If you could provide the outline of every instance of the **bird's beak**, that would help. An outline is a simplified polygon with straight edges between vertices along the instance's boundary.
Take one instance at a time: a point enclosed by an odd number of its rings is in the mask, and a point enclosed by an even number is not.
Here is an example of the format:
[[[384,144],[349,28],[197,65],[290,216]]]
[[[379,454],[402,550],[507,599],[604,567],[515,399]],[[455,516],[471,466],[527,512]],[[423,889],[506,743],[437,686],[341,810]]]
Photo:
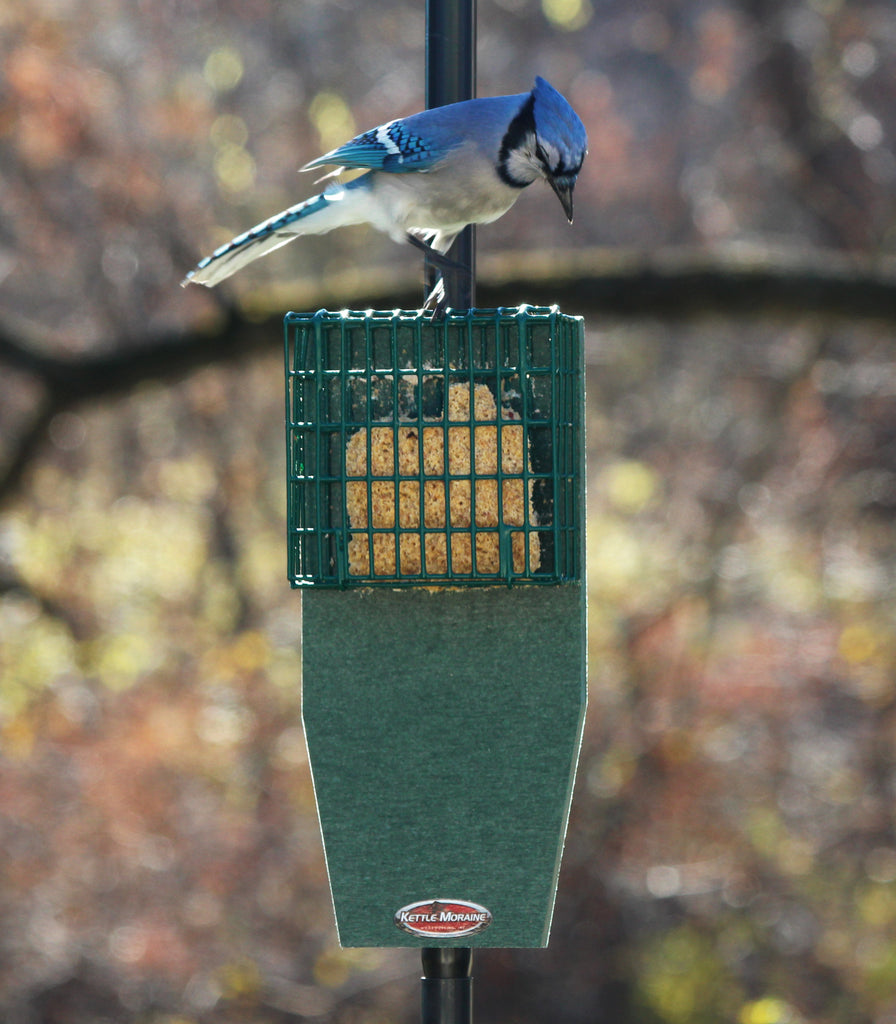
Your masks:
[[[575,185],[549,177],[548,181],[559,200],[562,206],[570,224],[573,222],[573,189]]]

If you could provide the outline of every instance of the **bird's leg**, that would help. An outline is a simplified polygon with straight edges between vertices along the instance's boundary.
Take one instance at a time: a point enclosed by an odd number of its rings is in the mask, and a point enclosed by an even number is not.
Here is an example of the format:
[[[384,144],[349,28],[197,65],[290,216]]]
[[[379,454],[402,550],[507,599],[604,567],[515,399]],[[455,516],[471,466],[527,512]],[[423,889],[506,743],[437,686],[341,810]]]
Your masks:
[[[428,292],[423,309],[432,309],[432,319],[437,320],[443,318],[448,306],[445,279],[447,275],[469,274],[470,270],[466,265],[454,260],[434,248],[418,236],[408,233],[407,240],[425,254],[426,286]]]
[[[452,259],[445,254],[435,249],[424,240],[413,234],[407,233],[406,237],[408,242],[423,252],[429,263],[443,271],[463,271],[469,273],[469,268],[464,264]]]

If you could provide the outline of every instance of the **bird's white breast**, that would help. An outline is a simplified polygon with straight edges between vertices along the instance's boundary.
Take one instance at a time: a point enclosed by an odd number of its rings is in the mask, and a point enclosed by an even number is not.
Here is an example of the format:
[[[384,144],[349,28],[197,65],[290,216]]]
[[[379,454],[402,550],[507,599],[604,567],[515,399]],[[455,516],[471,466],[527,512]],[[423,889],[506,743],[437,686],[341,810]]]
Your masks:
[[[464,153],[453,152],[451,161],[421,174],[376,174],[373,186],[384,222],[375,225],[396,237],[410,230],[437,231],[447,234],[456,232],[471,223],[489,223],[503,215],[517,199],[520,190],[511,188],[500,180],[491,161],[473,146],[469,146]]]

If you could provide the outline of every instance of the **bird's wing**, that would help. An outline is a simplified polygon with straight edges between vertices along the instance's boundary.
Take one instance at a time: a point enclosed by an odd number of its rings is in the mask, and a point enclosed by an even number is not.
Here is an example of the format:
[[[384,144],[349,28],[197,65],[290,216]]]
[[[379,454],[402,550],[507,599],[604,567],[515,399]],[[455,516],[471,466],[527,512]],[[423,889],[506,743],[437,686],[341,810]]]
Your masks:
[[[412,119],[396,119],[356,137],[343,145],[308,163],[301,170],[306,170],[325,165],[337,165],[343,168],[360,168],[393,173],[421,172],[429,170],[463,140],[452,135],[437,138],[435,133],[419,131],[412,122],[417,120],[418,115]]]

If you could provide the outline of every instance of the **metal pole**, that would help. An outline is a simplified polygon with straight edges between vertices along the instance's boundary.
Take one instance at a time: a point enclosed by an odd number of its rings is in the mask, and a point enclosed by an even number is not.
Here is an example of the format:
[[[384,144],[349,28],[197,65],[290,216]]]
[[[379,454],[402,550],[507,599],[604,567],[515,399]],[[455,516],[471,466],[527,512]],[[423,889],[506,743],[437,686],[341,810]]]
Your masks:
[[[422,981],[422,1024],[472,1024],[472,979],[471,975],[472,951],[469,947],[457,948],[423,948],[422,953],[423,974]]]
[[[426,107],[434,107],[474,98],[476,94],[476,0],[426,0]],[[446,283],[448,305],[458,309],[467,309],[475,307],[475,229],[471,226],[464,229],[449,250],[448,257],[469,268],[469,274],[449,274]]]
[[[476,0],[426,0],[426,108],[475,98],[476,93]],[[423,949],[422,1024],[471,1024],[473,1013],[472,949],[463,946],[450,948],[428,947]],[[470,269],[468,274],[448,274],[445,283],[445,300],[456,309],[472,309],[476,302],[475,232],[473,227],[464,227],[447,255]]]
[[[476,0],[426,0],[426,107],[430,108],[474,98],[476,94]],[[422,948],[422,1024],[472,1024],[472,951],[469,947]],[[445,282],[447,303],[455,309],[469,309],[475,307],[475,232],[471,225],[462,231],[446,255],[468,268],[469,274],[448,274]]]

